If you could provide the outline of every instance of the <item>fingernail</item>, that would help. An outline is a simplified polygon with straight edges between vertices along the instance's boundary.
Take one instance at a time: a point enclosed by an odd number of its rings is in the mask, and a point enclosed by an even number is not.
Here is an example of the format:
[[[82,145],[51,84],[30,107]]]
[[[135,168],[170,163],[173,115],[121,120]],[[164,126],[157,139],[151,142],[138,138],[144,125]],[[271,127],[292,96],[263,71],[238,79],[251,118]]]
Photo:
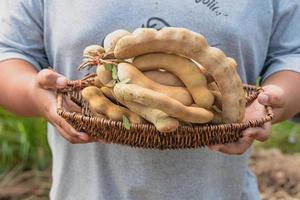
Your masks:
[[[64,77],[58,77],[56,81],[57,88],[58,87],[65,87],[66,85],[66,78]]]
[[[263,95],[260,95],[259,99],[261,104],[265,104],[263,105],[268,104],[269,97],[267,95],[261,94]]]

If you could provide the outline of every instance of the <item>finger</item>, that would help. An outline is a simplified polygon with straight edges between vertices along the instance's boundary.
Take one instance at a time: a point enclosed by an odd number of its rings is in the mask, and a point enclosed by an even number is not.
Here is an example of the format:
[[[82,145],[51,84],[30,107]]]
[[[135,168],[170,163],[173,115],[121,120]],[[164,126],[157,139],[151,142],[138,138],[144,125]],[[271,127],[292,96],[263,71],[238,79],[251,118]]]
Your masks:
[[[261,142],[264,142],[270,137],[272,128],[271,127],[271,122],[267,122],[260,128],[252,128],[246,129],[243,133],[244,136],[249,137],[250,137],[257,140]]]
[[[76,131],[76,130],[63,120],[58,120],[54,123],[58,126],[64,130],[69,136],[73,138],[77,138],[83,141],[90,141],[91,138],[85,133]]]
[[[263,105],[268,105],[274,108],[280,108],[284,106],[284,101],[282,97],[280,95],[276,94],[260,93],[262,94],[259,94],[258,98],[258,102],[262,104]]]
[[[75,137],[70,136],[70,134],[68,133],[62,128],[55,124],[54,125],[54,126],[58,131],[62,137],[63,137],[68,141],[73,144],[79,144],[88,143],[88,141],[83,141],[82,139]]]
[[[50,113],[49,120],[57,126],[64,130],[64,132],[70,136],[70,137],[79,139],[86,142],[91,140],[91,137],[85,133],[76,131],[73,127],[69,124],[61,117],[55,112],[54,111],[50,111]]]
[[[63,76],[49,69],[44,69],[39,72],[37,76],[37,81],[40,86],[41,87],[45,89],[56,89],[65,87],[67,83],[67,79]]]
[[[229,144],[219,145],[210,146],[209,148],[212,150],[221,152],[226,154],[239,155],[243,154],[251,145],[253,142],[255,140],[250,137],[242,137],[238,142]]]
[[[285,103],[284,98],[284,91],[280,88],[276,86],[269,85],[262,88],[265,90],[265,91],[260,94],[259,94],[258,98],[258,102],[264,105],[268,105],[274,108],[278,108],[283,107]]]

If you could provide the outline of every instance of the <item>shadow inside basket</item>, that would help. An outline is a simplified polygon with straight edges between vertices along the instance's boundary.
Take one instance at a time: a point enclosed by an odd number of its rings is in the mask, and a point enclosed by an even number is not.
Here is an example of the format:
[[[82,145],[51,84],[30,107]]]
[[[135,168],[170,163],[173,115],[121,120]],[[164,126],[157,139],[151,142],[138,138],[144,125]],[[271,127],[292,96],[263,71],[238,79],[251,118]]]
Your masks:
[[[181,125],[176,131],[169,133],[164,133],[160,132],[151,124],[131,124],[129,131],[124,127],[123,122],[106,119],[97,116],[90,111],[88,105],[81,96],[81,90],[88,86],[94,85],[94,73],[80,80],[69,81],[66,88],[57,91],[57,113],[61,116],[77,130],[85,132],[96,138],[100,139],[108,143],[120,144],[134,147],[158,149],[175,149],[198,148],[210,145],[232,143],[238,141],[242,136],[242,131],[250,127],[259,127],[268,121],[272,121],[273,115],[271,108],[265,105],[266,113],[265,118],[240,123],[222,124],[215,125],[207,124],[201,125],[197,124],[185,125]],[[244,89],[247,97],[247,105],[251,104],[262,90],[260,87],[249,85],[244,85]],[[65,98],[69,98],[79,106],[81,107],[82,113],[70,112],[64,109],[63,100]]]

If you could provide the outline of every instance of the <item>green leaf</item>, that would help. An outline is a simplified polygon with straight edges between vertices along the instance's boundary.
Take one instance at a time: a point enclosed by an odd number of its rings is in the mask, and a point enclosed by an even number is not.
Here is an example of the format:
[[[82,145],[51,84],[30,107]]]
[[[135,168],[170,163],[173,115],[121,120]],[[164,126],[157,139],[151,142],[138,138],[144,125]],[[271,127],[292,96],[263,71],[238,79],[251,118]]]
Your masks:
[[[124,115],[123,116],[123,121],[124,127],[128,130],[130,130],[131,125],[128,118]]]
[[[114,67],[114,65],[112,64],[105,64],[104,66],[106,71],[111,71],[111,73]]]
[[[117,80],[115,81],[119,82],[117,72],[117,67],[115,66],[113,66],[112,71],[112,76],[113,80]]]
[[[260,81],[261,83],[262,77],[260,76],[258,76],[256,80],[256,86],[260,86]]]

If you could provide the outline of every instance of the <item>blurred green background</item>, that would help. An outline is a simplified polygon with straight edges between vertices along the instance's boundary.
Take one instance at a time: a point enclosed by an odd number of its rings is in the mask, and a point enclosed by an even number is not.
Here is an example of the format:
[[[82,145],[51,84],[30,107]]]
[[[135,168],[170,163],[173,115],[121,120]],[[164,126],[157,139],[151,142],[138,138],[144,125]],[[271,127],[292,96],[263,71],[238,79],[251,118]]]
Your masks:
[[[17,167],[23,170],[42,170],[46,168],[50,165],[51,160],[51,156],[47,141],[46,131],[47,129],[46,121],[44,119],[36,118],[29,118],[19,117],[4,110],[5,109],[0,108],[0,174],[6,173],[8,171],[16,167]]]

